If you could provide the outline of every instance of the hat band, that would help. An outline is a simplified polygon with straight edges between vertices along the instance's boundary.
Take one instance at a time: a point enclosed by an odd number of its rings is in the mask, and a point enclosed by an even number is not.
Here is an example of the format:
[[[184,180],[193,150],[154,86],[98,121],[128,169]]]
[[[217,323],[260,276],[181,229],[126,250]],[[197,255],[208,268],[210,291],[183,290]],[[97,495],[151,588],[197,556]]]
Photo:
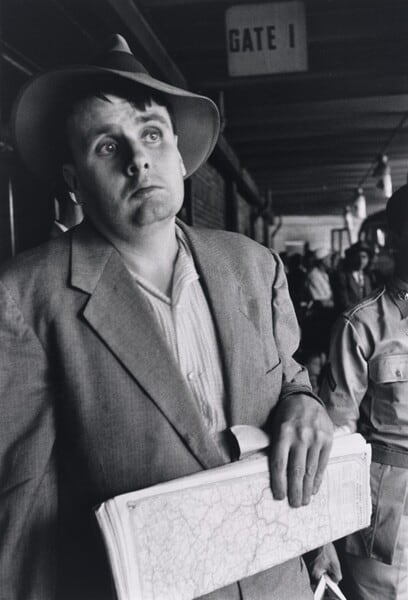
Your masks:
[[[148,71],[144,67],[132,54],[121,51],[113,51],[94,61],[93,65],[103,68],[138,73],[143,73],[148,74]]]

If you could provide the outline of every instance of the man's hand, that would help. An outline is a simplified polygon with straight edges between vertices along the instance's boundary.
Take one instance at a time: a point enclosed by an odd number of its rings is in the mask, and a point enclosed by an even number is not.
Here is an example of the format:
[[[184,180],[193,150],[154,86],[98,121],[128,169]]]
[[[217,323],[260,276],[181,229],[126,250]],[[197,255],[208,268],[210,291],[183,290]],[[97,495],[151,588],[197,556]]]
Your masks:
[[[271,485],[274,498],[280,500],[288,496],[289,504],[295,508],[309,503],[312,495],[318,491],[328,462],[333,436],[333,426],[325,408],[312,398],[303,394],[295,394],[285,399],[278,406],[274,415],[274,421],[270,459]]]
[[[341,567],[335,547],[332,543],[329,543],[324,546],[308,553],[304,557],[312,583],[317,584],[324,573],[330,576],[332,580],[338,583],[342,578]]]

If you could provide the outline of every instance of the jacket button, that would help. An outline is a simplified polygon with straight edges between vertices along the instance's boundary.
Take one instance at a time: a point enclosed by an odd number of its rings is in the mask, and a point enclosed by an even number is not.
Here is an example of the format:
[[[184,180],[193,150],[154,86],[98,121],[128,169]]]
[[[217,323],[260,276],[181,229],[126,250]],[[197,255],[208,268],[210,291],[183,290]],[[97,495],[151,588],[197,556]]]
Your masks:
[[[398,369],[395,374],[397,377],[401,377],[401,371]]]

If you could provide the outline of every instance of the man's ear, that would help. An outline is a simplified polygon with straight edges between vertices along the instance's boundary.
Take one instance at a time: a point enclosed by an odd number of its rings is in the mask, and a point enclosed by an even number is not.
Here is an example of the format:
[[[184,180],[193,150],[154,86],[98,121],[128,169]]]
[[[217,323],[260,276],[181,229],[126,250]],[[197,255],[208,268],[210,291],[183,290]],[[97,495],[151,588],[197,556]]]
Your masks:
[[[70,191],[74,193],[78,191],[78,180],[76,175],[76,171],[74,165],[69,163],[65,163],[62,167],[62,172],[64,180],[68,187]]]
[[[182,176],[185,177],[187,173],[185,165],[179,149],[178,148],[178,137],[175,133],[174,136],[176,143],[179,156],[180,163],[181,167]]]
[[[184,162],[180,153],[180,157],[181,169],[182,175],[184,178],[187,174],[186,168],[184,164]]]
[[[181,168],[182,176],[185,177],[187,173],[185,165],[182,157],[180,151],[178,151],[180,163]]]

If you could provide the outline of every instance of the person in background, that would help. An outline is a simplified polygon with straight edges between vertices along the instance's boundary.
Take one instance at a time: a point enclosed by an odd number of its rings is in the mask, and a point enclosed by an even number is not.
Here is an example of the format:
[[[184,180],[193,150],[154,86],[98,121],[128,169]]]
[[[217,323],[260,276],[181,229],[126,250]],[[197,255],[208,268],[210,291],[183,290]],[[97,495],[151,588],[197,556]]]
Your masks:
[[[314,250],[314,260],[307,274],[305,284],[308,296],[315,303],[319,303],[320,306],[327,308],[333,307],[333,294],[329,274],[331,264],[330,251],[324,247],[319,247]]]
[[[318,389],[320,372],[326,361],[328,351],[330,331],[335,317],[332,290],[329,273],[330,267],[330,251],[324,247],[320,247],[315,250],[310,263],[310,269],[306,275],[305,286],[305,295],[308,302],[308,307],[305,317],[302,322],[302,346],[303,361],[312,376],[315,390]]]
[[[331,342],[330,361],[325,373],[321,393],[335,426],[343,432],[360,432],[372,446],[371,487],[373,510],[370,526],[345,538],[339,546],[343,575],[343,586],[346,596],[353,600],[407,600],[408,594],[408,332],[408,186],[404,185],[389,199],[386,210],[390,237],[396,252],[396,265],[394,277],[388,284],[340,316],[335,326]]]
[[[348,248],[345,253],[345,257],[343,265],[333,273],[332,282],[335,308],[337,313],[340,313],[356,304],[372,292],[372,285],[369,270],[370,260],[372,254],[370,248],[361,242],[357,242]]]
[[[131,52],[123,37],[114,35],[106,52],[92,62],[40,74],[22,91],[14,111],[16,144],[25,162],[44,178],[58,180],[60,172],[86,214],[82,223],[40,247],[18,256],[0,271],[0,410],[3,426],[0,438],[0,595],[7,600],[110,600],[113,596],[108,566],[91,508],[113,496],[225,464],[231,460],[225,437],[233,424],[253,425],[271,432],[270,466],[272,491],[277,500],[287,497],[293,508],[308,504],[320,485],[332,444],[332,425],[324,406],[311,389],[306,371],[292,358],[300,340],[282,263],[277,255],[243,235],[228,232],[190,228],[175,218],[184,200],[184,178],[196,171],[210,155],[219,135],[219,112],[211,100],[152,78]],[[312,597],[310,580],[300,557],[206,595],[206,600],[306,600]]]

